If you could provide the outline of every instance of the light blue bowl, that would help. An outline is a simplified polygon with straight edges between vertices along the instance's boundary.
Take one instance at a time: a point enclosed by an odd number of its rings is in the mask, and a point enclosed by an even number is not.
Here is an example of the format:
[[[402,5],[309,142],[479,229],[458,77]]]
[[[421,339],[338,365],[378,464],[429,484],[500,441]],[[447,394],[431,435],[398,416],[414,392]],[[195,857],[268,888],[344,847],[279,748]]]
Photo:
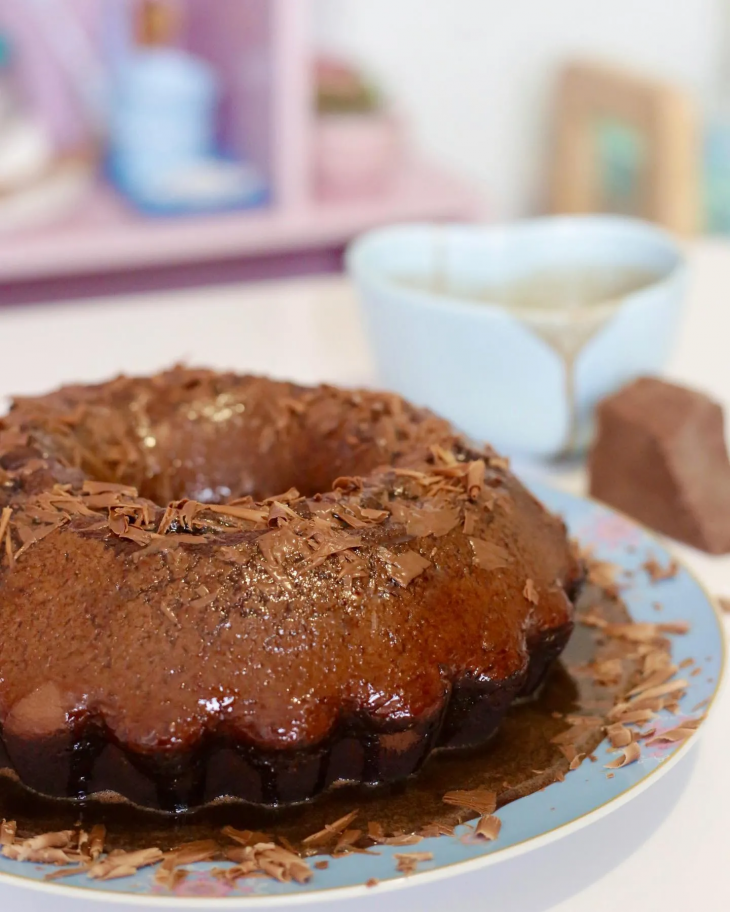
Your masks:
[[[559,354],[499,302],[468,301],[468,294],[547,271],[597,268],[651,272],[658,278],[649,285],[625,296],[606,324],[587,343],[577,360],[574,375],[579,449],[588,444],[596,402],[638,376],[662,371],[677,329],[686,283],[686,263],[680,247],[668,233],[641,221],[613,216],[577,216],[536,219],[501,227],[411,224],[375,230],[355,241],[347,253],[347,267],[360,295],[367,329],[376,358],[382,385],[446,417],[473,438],[488,440],[508,455],[554,456],[564,451],[571,425],[564,361]],[[549,313],[558,330],[572,318],[565,310]],[[402,280],[427,285],[435,280],[450,293],[407,286]]]

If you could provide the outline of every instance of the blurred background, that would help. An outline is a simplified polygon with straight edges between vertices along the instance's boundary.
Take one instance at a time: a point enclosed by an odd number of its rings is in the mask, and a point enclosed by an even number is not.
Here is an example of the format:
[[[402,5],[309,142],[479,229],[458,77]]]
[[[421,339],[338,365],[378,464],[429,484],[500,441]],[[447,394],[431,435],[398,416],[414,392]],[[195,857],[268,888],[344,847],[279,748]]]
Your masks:
[[[503,220],[543,212],[613,211],[646,217],[681,235],[730,232],[730,1],[717,0],[614,0],[610,4],[588,0],[428,0],[51,0],[0,0],[0,302],[15,303],[339,270],[346,243],[368,227],[412,220]]]

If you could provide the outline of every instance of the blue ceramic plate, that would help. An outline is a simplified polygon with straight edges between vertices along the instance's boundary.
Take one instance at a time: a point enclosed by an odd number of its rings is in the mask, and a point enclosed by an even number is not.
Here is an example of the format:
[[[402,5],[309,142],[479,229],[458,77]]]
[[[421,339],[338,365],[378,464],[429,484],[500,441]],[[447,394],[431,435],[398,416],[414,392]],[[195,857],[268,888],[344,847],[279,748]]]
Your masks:
[[[223,898],[226,904],[246,907],[315,902],[374,893],[364,885],[372,877],[379,881],[377,892],[456,875],[537,848],[587,825],[629,801],[671,768],[696,742],[696,736],[683,743],[643,748],[640,761],[618,770],[610,780],[604,765],[612,759],[605,743],[596,751],[598,762],[584,764],[561,782],[499,810],[503,830],[495,843],[474,842],[467,827],[458,828],[456,836],[424,840],[414,848],[379,847],[380,856],[353,855],[331,861],[327,870],[317,871],[309,885],[283,884],[261,878],[241,879],[234,888],[210,876],[210,864],[192,865],[190,876],[172,893],[154,883],[152,870],[142,870],[136,877],[99,884],[81,877],[46,884],[42,878],[53,868],[0,860],[0,880],[67,896],[78,895],[115,902],[208,907],[213,896]],[[696,718],[709,710],[721,684],[725,661],[722,625],[709,596],[687,570],[682,569],[671,579],[652,584],[641,564],[653,556],[664,566],[671,556],[651,535],[627,519],[597,504],[546,488],[533,486],[548,507],[564,516],[572,533],[584,547],[591,547],[596,557],[633,572],[623,595],[636,622],[690,621],[690,633],[672,638],[674,662],[693,657],[701,663],[702,673],[690,678],[679,715],[664,714],[657,720],[659,732],[677,727],[686,718]],[[396,872],[396,852],[432,852],[434,860],[420,864],[418,873],[407,878]],[[663,611],[659,617],[651,603],[661,600]]]

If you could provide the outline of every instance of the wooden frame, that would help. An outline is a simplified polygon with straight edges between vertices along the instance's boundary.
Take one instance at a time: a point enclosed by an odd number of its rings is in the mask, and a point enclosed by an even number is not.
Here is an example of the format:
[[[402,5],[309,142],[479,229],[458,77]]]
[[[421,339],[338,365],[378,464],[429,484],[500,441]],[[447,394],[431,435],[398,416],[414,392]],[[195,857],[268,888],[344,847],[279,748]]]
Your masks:
[[[600,65],[576,62],[568,66],[561,75],[557,103],[557,118],[550,191],[550,210],[554,213],[618,212],[649,219],[679,234],[691,234],[697,230],[700,219],[700,146],[698,126],[690,99],[675,87]],[[606,189],[607,172],[618,174],[618,187]],[[607,164],[601,157],[601,143],[616,160]],[[622,155],[625,174],[621,175]]]

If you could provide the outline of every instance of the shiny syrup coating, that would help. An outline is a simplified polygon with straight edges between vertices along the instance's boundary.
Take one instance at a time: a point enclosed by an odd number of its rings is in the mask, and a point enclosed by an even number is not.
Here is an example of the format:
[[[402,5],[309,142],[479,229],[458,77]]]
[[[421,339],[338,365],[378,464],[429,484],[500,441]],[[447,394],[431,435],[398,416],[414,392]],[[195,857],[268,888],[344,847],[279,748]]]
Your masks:
[[[258,378],[177,369],[158,376],[64,389],[43,398],[19,400],[0,426],[0,504],[7,519],[0,582],[0,721],[7,760],[27,786],[60,798],[112,791],[142,806],[178,811],[228,795],[259,804],[286,804],[311,798],[337,781],[388,782],[412,774],[435,748],[478,746],[492,735],[513,699],[533,691],[570,635],[579,571],[562,524],[531,497],[493,452],[472,449],[447,423],[393,395],[296,386]]]

